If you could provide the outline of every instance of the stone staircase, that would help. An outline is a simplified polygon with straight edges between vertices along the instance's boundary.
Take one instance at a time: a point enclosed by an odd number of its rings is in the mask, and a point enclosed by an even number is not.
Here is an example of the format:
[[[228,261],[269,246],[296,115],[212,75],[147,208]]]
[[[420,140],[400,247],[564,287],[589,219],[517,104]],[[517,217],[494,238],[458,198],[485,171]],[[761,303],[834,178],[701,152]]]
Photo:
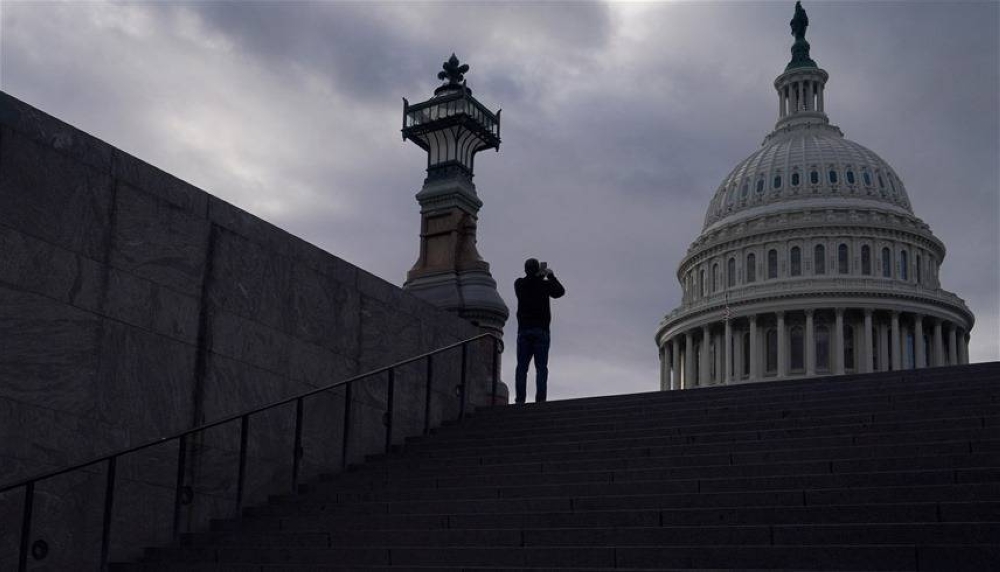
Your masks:
[[[1000,363],[945,368],[582,399],[486,410],[346,472],[303,486],[299,494],[272,498],[268,505],[247,509],[239,520],[214,522],[213,531],[183,536],[175,546],[148,549],[141,563],[113,565],[112,570],[326,570],[690,570],[695,569],[776,570],[1000,570]]]

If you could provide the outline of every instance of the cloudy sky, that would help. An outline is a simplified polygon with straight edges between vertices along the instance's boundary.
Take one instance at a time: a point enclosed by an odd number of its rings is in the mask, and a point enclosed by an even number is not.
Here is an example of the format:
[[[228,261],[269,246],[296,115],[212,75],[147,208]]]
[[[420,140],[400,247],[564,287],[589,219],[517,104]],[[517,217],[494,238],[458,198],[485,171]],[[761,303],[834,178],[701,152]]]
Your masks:
[[[550,398],[654,390],[658,384],[654,330],[661,317],[680,302],[676,266],[700,229],[711,194],[733,166],[758,147],[777,119],[772,82],[789,59],[792,2],[573,3],[123,2],[53,2],[0,0],[0,88],[400,286],[417,256],[419,213],[413,196],[422,184],[425,154],[400,138],[402,96],[416,102],[431,96],[441,63],[453,52],[470,65],[468,84],[486,106],[503,109],[502,150],[480,154],[475,181],[483,201],[478,242],[509,304],[525,257],[546,259],[569,289],[554,305]],[[965,299],[977,317],[971,348],[973,361],[998,360],[1000,269],[999,129],[1000,2],[809,2],[811,55],[830,74],[825,110],[846,135],[883,156],[904,179],[915,211],[950,248],[942,269],[942,285]],[[513,359],[506,359],[505,379],[512,378]]]

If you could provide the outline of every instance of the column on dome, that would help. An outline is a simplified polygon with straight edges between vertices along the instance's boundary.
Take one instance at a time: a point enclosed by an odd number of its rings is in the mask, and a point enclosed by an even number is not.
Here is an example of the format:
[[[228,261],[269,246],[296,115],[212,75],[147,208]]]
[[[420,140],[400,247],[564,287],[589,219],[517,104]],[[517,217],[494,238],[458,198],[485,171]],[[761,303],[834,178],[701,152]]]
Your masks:
[[[864,311],[863,323],[862,327],[863,331],[862,343],[864,348],[861,354],[863,360],[861,370],[864,373],[869,373],[874,370],[873,361],[872,319],[873,310],[867,307]]]
[[[834,349],[833,354],[833,362],[834,372],[837,376],[844,374],[844,308],[835,308],[835,330],[833,343],[831,344]]]
[[[724,356],[724,368],[722,378],[724,384],[729,384],[732,380],[735,369],[733,365],[733,353],[732,332],[731,321],[726,318],[724,332],[724,348],[723,352]]]
[[[720,385],[724,383],[724,358],[723,337],[723,333],[716,333],[713,337],[715,345],[715,365],[716,369],[715,374],[713,377],[713,383]]]
[[[889,339],[886,323],[882,320],[880,320],[877,327],[879,359],[880,368],[879,371],[890,371],[889,354]]]
[[[933,345],[934,361],[933,365],[936,367],[940,367],[944,365],[944,356],[942,330],[942,320],[936,319],[934,323],[934,334]]]
[[[815,361],[816,350],[815,343],[814,310],[810,309],[805,309],[806,320],[805,335],[805,363],[807,376],[814,376],[816,372]]]
[[[700,360],[698,366],[699,370],[698,381],[699,385],[705,386],[710,384],[710,333],[709,326],[702,326],[702,337],[700,353]]]
[[[813,86],[814,82],[810,81],[805,82],[805,105],[803,106],[805,110],[811,110],[812,104]]]
[[[919,314],[914,314],[914,335],[915,359],[914,368],[919,369],[926,368],[927,366],[925,351],[923,325],[923,315]]]
[[[668,343],[662,343],[659,349],[660,369],[660,390],[663,391],[667,390],[669,386],[669,377],[668,348]]]
[[[780,311],[776,313],[777,321],[777,361],[777,377],[782,378],[787,376],[789,347],[788,337],[786,329],[785,316],[785,312]]]
[[[967,333],[962,329],[961,334],[959,341],[959,356],[960,364],[964,365],[969,363],[968,345],[969,341],[969,337]]]
[[[900,353],[903,369],[911,369],[914,365],[908,361],[909,354],[909,336],[910,330],[909,325],[904,319],[900,323],[900,346],[901,348]]]
[[[750,358],[749,362],[750,367],[749,378],[754,381],[759,380],[759,369],[758,365],[759,359],[759,345],[758,340],[757,315],[749,315],[750,343]]]
[[[685,357],[684,370],[682,384],[682,389],[688,389],[696,385],[694,377],[695,368],[694,335],[693,331],[690,330],[685,333]]]
[[[948,347],[948,361],[949,365],[958,365],[957,349],[956,327],[953,323],[949,324]]]
[[[676,390],[681,388],[680,379],[681,368],[680,345],[680,341],[679,336],[675,336],[671,341],[672,358],[671,362],[673,373],[670,386],[671,390]]]
[[[901,368],[901,358],[900,349],[902,344],[900,342],[900,336],[899,313],[895,311],[891,311],[891,349],[892,371],[899,371]]]

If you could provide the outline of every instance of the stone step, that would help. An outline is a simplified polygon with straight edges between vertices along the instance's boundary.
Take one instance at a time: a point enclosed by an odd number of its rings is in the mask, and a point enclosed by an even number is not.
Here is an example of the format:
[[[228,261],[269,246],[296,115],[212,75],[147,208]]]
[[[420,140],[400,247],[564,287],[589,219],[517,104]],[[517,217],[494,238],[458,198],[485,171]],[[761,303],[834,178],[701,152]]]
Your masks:
[[[923,409],[909,410],[868,411],[852,408],[821,411],[802,411],[791,408],[752,415],[735,414],[723,417],[710,418],[702,416],[694,419],[680,419],[668,417],[633,418],[628,417],[606,421],[589,421],[578,424],[568,424],[564,423],[518,427],[502,424],[492,427],[469,427],[464,429],[464,438],[472,440],[494,438],[536,439],[540,435],[558,435],[568,433],[585,433],[634,430],[680,430],[690,432],[705,428],[716,428],[720,431],[781,429],[810,426],[821,426],[831,423],[885,423],[908,422],[928,416],[932,418],[953,417],[989,417],[995,419],[1000,413],[1000,403],[987,403],[977,402],[959,407],[929,406]]]
[[[603,448],[576,451],[526,452],[504,454],[485,451],[480,455],[442,458],[400,457],[379,458],[371,461],[372,465],[413,469],[444,468],[481,465],[498,466],[530,462],[552,463],[562,461],[596,460],[611,462],[616,460],[637,461],[642,458],[656,458],[667,457],[677,459],[677,464],[752,464],[798,460],[829,460],[849,458],[939,455],[958,455],[966,453],[987,453],[1000,452],[1000,439],[966,439],[910,443],[870,444],[853,444],[851,438],[831,439],[816,438],[771,440],[766,442],[750,442],[738,448],[725,444],[700,444]]]
[[[396,529],[359,529],[330,532],[258,532],[211,534],[185,538],[181,545],[197,547],[209,546],[258,548],[453,547],[655,546],[736,545],[813,545],[828,542],[835,544],[990,544],[1000,538],[1000,522],[984,523],[848,524],[820,525],[756,525],[571,528],[567,527],[525,528],[432,529],[428,530]]]
[[[542,512],[471,514],[384,514],[352,515],[322,514],[248,518],[213,522],[213,530],[220,532],[282,532],[301,531],[305,532],[377,529],[405,530],[507,528],[574,528],[739,525],[782,525],[936,523],[1000,522],[1000,502],[975,501],[971,502],[956,502],[821,506],[772,506],[729,508],[600,510],[581,512]]]
[[[943,502],[1000,501],[1000,483],[971,483],[961,484],[802,489],[701,492],[690,490],[669,492],[611,495],[542,496],[538,497],[372,501],[312,501],[304,499],[294,503],[271,504],[245,509],[245,516],[286,516],[316,514],[414,514],[440,513],[451,514],[585,511],[663,508],[690,508],[776,506],[814,506]]]
[[[536,403],[523,404],[515,408],[517,415],[558,415],[564,413],[634,407],[674,407],[685,408],[703,406],[715,407],[721,404],[760,404],[775,400],[803,400],[872,395],[918,396],[926,392],[952,393],[956,395],[993,390],[1000,379],[1000,370],[990,375],[971,380],[910,379],[837,383],[833,382],[796,385],[788,382],[769,382],[747,385],[718,386],[678,392],[652,392],[619,396],[573,399]],[[484,420],[515,415],[509,408],[483,407],[475,409],[475,418]]]
[[[709,400],[685,401],[674,399],[649,399],[627,404],[599,404],[583,407],[573,407],[561,401],[558,406],[530,409],[523,406],[508,408],[480,409],[466,422],[465,427],[486,423],[492,425],[498,422],[566,421],[581,419],[611,417],[625,415],[666,415],[674,417],[689,417],[693,415],[709,415],[722,411],[753,411],[762,408],[794,405],[803,408],[821,408],[866,403],[888,407],[897,404],[924,403],[933,401],[961,403],[968,402],[973,396],[993,402],[998,394],[997,381],[979,381],[975,386],[958,388],[933,385],[921,387],[880,388],[876,390],[835,391],[796,394],[780,393],[773,395],[755,395],[739,398],[721,398]]]
[[[790,436],[770,431],[766,437],[759,432],[749,431],[727,433],[727,439],[700,440],[687,435],[667,435],[640,437],[620,437],[611,433],[600,437],[592,436],[555,442],[524,443],[505,445],[482,443],[450,448],[442,447],[409,448],[392,456],[396,458],[457,458],[487,454],[504,455],[525,452],[538,453],[564,451],[577,451],[631,447],[650,447],[695,445],[728,449],[764,446],[769,443],[796,440],[826,444],[821,446],[835,446],[841,444],[885,444],[959,440],[970,440],[993,437],[999,434],[996,428],[983,426],[983,420],[979,418],[979,425],[970,427],[897,430],[881,430],[855,425],[853,430],[831,431],[808,430],[806,435]]]
[[[628,430],[547,434],[544,443],[549,444],[620,438],[672,437],[690,442],[711,442],[741,440],[745,436],[753,436],[758,439],[767,439],[772,437],[847,434],[858,432],[885,432],[972,429],[988,427],[1000,427],[1000,414],[989,416],[931,417],[905,422],[888,423],[854,422],[841,423],[835,418],[831,423],[797,428],[729,430],[726,426],[706,426]],[[472,445],[484,447],[500,447],[524,444],[524,439],[519,437],[485,436],[478,438],[436,436],[432,438],[423,437],[409,441],[400,449],[403,453],[430,451],[445,451],[455,448],[467,448]]]
[[[608,546],[465,548],[300,548],[293,550],[252,547],[214,548],[175,548],[150,550],[147,559],[151,561],[169,560],[173,563],[216,563],[276,565],[318,565],[348,567],[359,565],[534,567],[576,568],[581,567],[629,567],[641,569],[684,568],[770,569],[774,568],[824,570],[928,570],[939,569],[962,570],[987,570],[1000,562],[1000,547],[993,545],[852,545],[823,544],[819,545],[701,546]],[[947,563],[949,568],[936,567]]]
[[[902,471],[865,473],[819,474],[799,474],[782,476],[636,480],[619,482],[562,482],[543,484],[526,484],[482,485],[470,483],[464,486],[442,488],[409,486],[361,492],[331,490],[309,495],[310,502],[374,502],[404,500],[517,498],[532,498],[556,496],[560,494],[574,496],[654,494],[677,492],[717,492],[728,491],[839,488],[855,486],[892,486],[979,483],[1000,483],[1000,467],[979,469],[947,469],[927,471]],[[300,496],[281,496],[273,498],[274,502],[299,502]]]
[[[345,474],[342,478],[302,485],[299,493],[324,492],[331,493],[420,488],[449,488],[475,485],[512,486],[532,484],[603,482],[618,482],[704,478],[734,478],[820,474],[860,473],[894,471],[949,470],[969,470],[1000,467],[1000,453],[946,457],[937,456],[833,461],[820,460],[748,465],[717,465],[682,467],[666,465],[660,468],[630,469],[581,471],[543,471],[539,465],[508,465],[509,472],[484,471],[479,474],[439,476],[434,472],[410,473],[357,472]]]

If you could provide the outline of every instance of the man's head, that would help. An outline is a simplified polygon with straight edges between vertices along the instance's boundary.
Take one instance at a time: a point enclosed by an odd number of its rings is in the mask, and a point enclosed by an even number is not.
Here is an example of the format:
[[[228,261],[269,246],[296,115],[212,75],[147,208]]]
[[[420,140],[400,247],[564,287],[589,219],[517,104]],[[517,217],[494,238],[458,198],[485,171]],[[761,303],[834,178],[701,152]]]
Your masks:
[[[524,267],[526,276],[530,276],[529,277],[538,275],[540,270],[540,264],[538,260],[534,258],[530,258],[525,261]]]

